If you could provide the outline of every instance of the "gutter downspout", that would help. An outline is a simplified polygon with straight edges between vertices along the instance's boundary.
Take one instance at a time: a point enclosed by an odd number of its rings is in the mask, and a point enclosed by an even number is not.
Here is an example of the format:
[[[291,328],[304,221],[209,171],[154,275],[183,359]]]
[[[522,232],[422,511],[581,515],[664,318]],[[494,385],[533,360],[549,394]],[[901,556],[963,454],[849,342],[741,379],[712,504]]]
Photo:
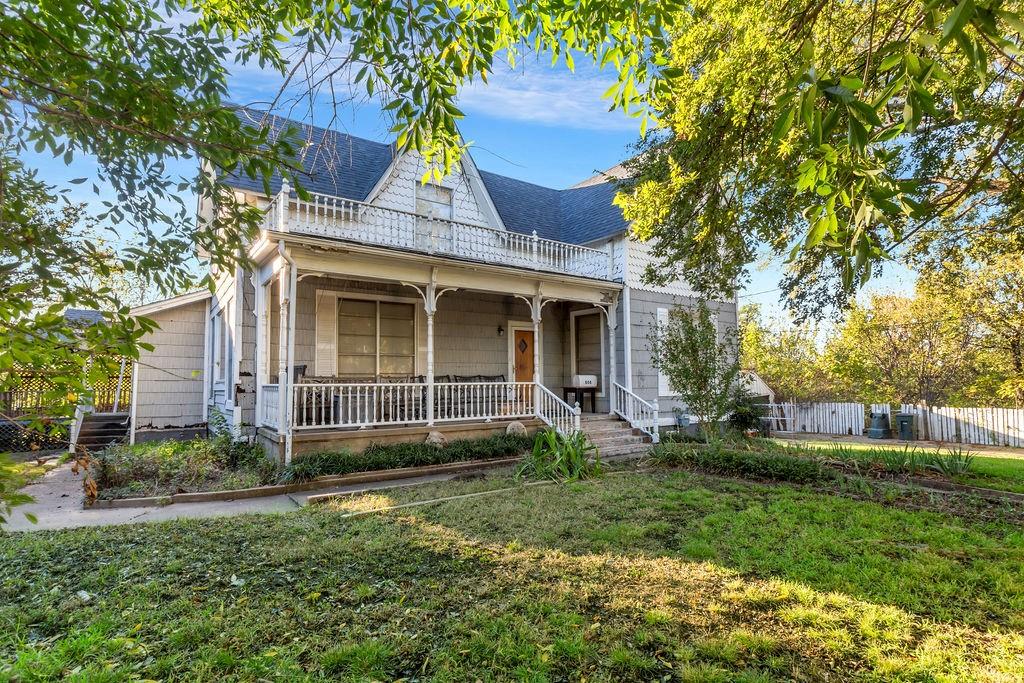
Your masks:
[[[279,378],[279,384],[280,400],[282,401],[284,418],[282,427],[285,431],[285,465],[290,464],[292,457],[292,428],[294,413],[294,401],[292,395],[294,369],[295,313],[294,299],[297,286],[297,269],[294,261],[285,248],[284,241],[280,240],[278,244],[278,251],[282,258],[288,265],[288,297],[281,296],[281,305],[286,306],[287,322],[287,347],[284,360],[285,370],[283,378]]]

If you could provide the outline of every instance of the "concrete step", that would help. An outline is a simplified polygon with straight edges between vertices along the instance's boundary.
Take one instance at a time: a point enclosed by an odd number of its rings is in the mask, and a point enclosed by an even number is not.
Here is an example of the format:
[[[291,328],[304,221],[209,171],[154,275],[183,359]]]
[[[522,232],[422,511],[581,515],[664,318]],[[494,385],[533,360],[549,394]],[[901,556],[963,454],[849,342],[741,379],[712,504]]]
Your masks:
[[[600,448],[612,447],[621,445],[645,443],[646,439],[643,437],[630,434],[608,437],[601,439],[591,439],[591,443]]]
[[[650,444],[643,443],[641,444],[629,444],[600,449],[599,451],[601,458],[606,458],[633,455],[645,455],[650,449]]]
[[[580,417],[582,423],[595,422],[606,422],[610,421],[614,422],[623,421],[617,415],[613,416],[606,413],[582,413]]]
[[[619,424],[612,424],[597,426],[585,426],[581,425],[581,429],[587,434],[593,437],[598,437],[603,435],[619,433],[630,433],[634,430],[627,424],[623,423]]]

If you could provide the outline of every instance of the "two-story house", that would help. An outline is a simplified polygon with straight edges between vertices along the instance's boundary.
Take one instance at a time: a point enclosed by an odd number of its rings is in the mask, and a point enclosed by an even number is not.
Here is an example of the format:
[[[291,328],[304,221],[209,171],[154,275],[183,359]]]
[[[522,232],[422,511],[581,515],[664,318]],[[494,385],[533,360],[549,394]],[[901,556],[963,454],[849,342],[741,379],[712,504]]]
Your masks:
[[[239,175],[227,179],[240,198],[265,210],[262,231],[248,247],[252,268],[216,274],[216,291],[185,295],[136,309],[162,325],[150,340],[156,347],[135,367],[131,428],[135,440],[211,423],[254,436],[285,460],[303,451],[397,439],[423,439],[430,430],[447,431],[452,438],[500,429],[510,420],[549,424],[568,433],[593,413],[619,418],[624,428],[656,440],[658,424],[671,422],[675,403],[665,380],[652,366],[647,340],[649,328],[674,305],[696,303],[684,281],[652,287],[641,280],[650,247],[629,238],[629,227],[613,200],[616,190],[603,173],[562,191],[479,170],[468,153],[454,173],[437,184],[420,182],[425,169],[416,153],[397,154],[395,146],[305,125],[305,188],[313,195],[306,201],[277,179],[268,197],[261,182]],[[736,301],[710,302],[722,331],[736,324]],[[244,111],[254,125],[282,126],[281,119]]]

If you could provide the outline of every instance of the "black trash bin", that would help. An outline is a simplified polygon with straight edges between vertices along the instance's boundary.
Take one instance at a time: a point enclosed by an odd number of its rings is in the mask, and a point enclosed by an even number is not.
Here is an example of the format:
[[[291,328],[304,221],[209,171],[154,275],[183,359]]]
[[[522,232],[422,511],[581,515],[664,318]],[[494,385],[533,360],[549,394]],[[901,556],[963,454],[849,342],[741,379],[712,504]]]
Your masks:
[[[898,439],[908,441],[915,439],[914,432],[914,415],[907,413],[898,413],[895,417],[897,427]]]
[[[889,417],[887,413],[881,412],[873,412],[870,414],[871,420],[871,425],[867,430],[867,434],[869,438],[878,439],[890,438],[890,432]]]

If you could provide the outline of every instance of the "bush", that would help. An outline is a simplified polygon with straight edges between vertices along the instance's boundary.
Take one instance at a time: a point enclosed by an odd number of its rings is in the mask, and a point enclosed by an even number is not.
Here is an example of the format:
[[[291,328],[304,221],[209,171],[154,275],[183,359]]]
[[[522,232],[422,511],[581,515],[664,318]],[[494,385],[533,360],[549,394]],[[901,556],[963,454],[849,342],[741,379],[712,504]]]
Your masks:
[[[817,460],[778,452],[767,452],[745,451],[718,445],[703,447],[669,443],[656,445],[652,453],[652,459],[659,464],[673,466],[682,465],[715,474],[805,483],[817,481],[827,477],[827,472]]]
[[[470,461],[495,459],[519,455],[530,447],[531,438],[502,434],[485,438],[452,441],[443,448],[423,443],[372,444],[360,454],[355,454],[348,450],[321,451],[297,456],[282,472],[279,480],[283,483],[307,481],[321,476],[350,474],[350,473]]]
[[[276,467],[259,445],[236,441],[224,436],[211,439],[196,438],[190,441],[165,441],[113,446],[100,453],[96,459],[95,476],[100,498],[117,498],[158,495],[228,488],[245,488],[272,483],[277,477]]]
[[[578,431],[570,436],[565,436],[551,427],[536,435],[531,452],[517,470],[516,477],[528,477],[561,481],[573,481],[598,476],[603,473],[597,449],[589,440],[585,433]]]
[[[756,430],[760,428],[761,418],[765,413],[765,407],[763,403],[756,402],[753,396],[746,391],[741,389],[734,395],[728,420],[729,427],[742,434],[750,430]]]

